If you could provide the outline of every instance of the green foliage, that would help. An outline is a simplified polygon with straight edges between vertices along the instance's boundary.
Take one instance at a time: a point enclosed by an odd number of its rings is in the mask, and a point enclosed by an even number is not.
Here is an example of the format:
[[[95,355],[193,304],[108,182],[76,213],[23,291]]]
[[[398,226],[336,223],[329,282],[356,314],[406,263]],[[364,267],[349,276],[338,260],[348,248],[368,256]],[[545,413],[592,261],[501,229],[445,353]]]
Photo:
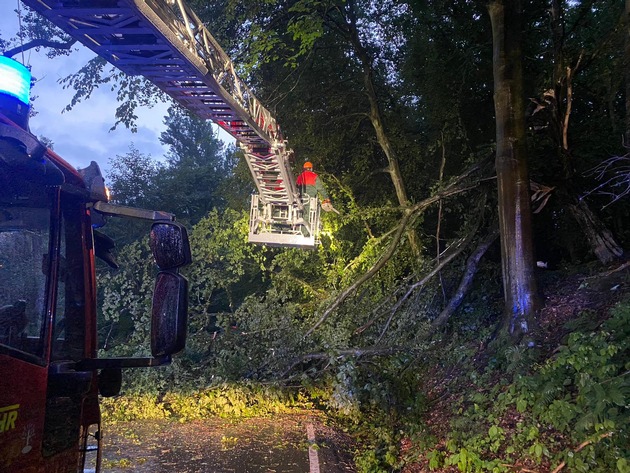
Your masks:
[[[242,384],[235,386],[223,384],[190,396],[186,395],[168,394],[165,398],[168,407],[182,422],[195,419],[213,417],[229,418],[256,417],[284,413],[288,412],[293,409],[308,407],[310,405],[302,395],[294,395],[272,387],[248,384]]]
[[[411,368],[409,357],[405,356],[376,358],[367,364],[359,363],[353,360],[348,360],[339,364],[334,378],[329,379],[331,390],[326,403],[329,409],[329,414],[336,416],[341,424],[360,441],[355,457],[357,468],[362,473],[374,473],[387,472],[400,468],[404,462],[400,454],[401,439],[406,436],[421,438],[427,433],[421,428],[421,419],[427,408],[426,398],[416,389],[421,381],[420,374]]]
[[[116,121],[111,130],[122,124],[134,132],[138,132],[137,116],[135,112],[138,107],[152,107],[159,101],[165,101],[163,94],[155,85],[140,76],[128,76],[112,66],[106,68],[107,61],[100,57],[92,59],[78,71],[59,80],[63,87],[74,89],[75,92],[70,104],[66,105],[65,111],[70,111],[78,104],[88,99],[96,89],[107,84],[111,84],[111,90],[116,91],[118,104],[115,115]]]
[[[232,148],[226,149],[224,145],[218,138],[214,126],[208,121],[197,118],[177,107],[171,107],[165,121],[167,128],[160,136],[160,142],[170,148],[166,156],[167,164],[149,183],[160,193],[157,208],[174,213],[180,221],[190,225],[196,224],[212,209],[225,209],[227,197],[234,199],[237,193],[241,191],[240,197],[244,202],[249,189],[238,185],[238,181],[233,178],[235,168],[238,157]]]
[[[208,314],[212,306],[217,307],[217,296],[215,292],[221,291],[225,294],[221,297],[223,304],[220,310],[233,310],[246,295],[256,290],[255,280],[265,268],[266,261],[265,252],[247,242],[248,213],[231,210],[224,211],[212,210],[194,227],[190,235],[191,248],[193,256],[193,264],[185,271],[191,282],[190,291],[190,299],[195,310]],[[254,282],[254,288],[241,285],[249,281]]]
[[[170,147],[167,166],[156,166],[137,149],[114,161],[112,178],[119,202],[173,211],[190,226],[194,263],[184,271],[191,284],[188,348],[168,367],[136,371],[125,379],[125,389],[139,397],[138,405],[111,404],[113,418],[174,416],[183,419],[263,413],[283,408],[285,401],[262,408],[265,392],[241,391],[220,383],[231,380],[284,378],[318,392],[317,404],[340,414],[364,444],[356,459],[361,471],[390,471],[401,466],[399,446],[405,436],[427,447],[429,467],[471,471],[508,471],[521,458],[542,465],[564,461],[575,471],[627,470],[627,419],[627,308],[620,308],[601,330],[579,326],[551,361],[540,361],[540,352],[524,346],[495,346],[491,356],[479,348],[492,337],[499,306],[496,263],[481,265],[478,285],[445,330],[444,340],[425,338],[429,325],[458,284],[463,257],[398,307],[397,303],[430,266],[436,251],[466,232],[473,215],[470,195],[443,202],[441,208],[413,221],[421,254],[403,245],[376,275],[366,282],[309,337],[303,337],[342,292],[381,259],[400,216],[384,150],[369,116],[374,112],[366,96],[366,78],[372,82],[389,141],[398,159],[411,202],[418,202],[462,170],[463,166],[492,154],[495,140],[490,27],[485,2],[323,2],[319,0],[191,2],[225,47],[232,50],[252,89],[278,118],[299,160],[314,160],[342,214],[324,216],[323,245],[315,252],[254,247],[246,243],[247,217],[242,201],[251,187],[248,175],[239,181],[232,174],[249,172],[232,151],[225,153],[209,125],[172,109],[162,141]],[[615,26],[621,12],[620,2],[565,2],[568,35],[563,45],[553,45],[546,26],[547,1],[529,3],[524,19],[527,97],[539,97],[558,82],[552,72],[574,66],[584,50],[589,58],[576,73],[570,127],[572,165],[578,173],[620,148],[624,110],[622,29]],[[129,239],[119,253],[126,268],[102,275],[103,309],[100,337],[110,355],[147,355],[151,291],[155,273],[146,245]],[[117,119],[132,127],[137,105],[150,105],[157,95],[138,78],[123,77],[97,58],[62,83],[77,90],[70,109],[100,86],[117,87],[121,103]],[[427,405],[419,372],[424,365],[450,373],[454,411],[448,443],[440,448],[418,439]],[[556,191],[542,214],[535,216],[543,249],[556,244],[566,260],[583,258],[584,248]],[[562,165],[553,125],[544,120],[529,135],[533,179],[561,188]],[[353,357],[345,355],[349,349],[404,347],[407,356]],[[604,215],[627,235],[627,203]],[[567,64],[554,64],[549,45],[561,47]],[[174,386],[189,394],[165,394]],[[444,176],[438,181],[438,170],[444,159]],[[582,186],[582,176],[570,185]],[[432,346],[447,347],[433,354]]]
[[[163,402],[157,402],[155,396],[145,395],[137,395],[133,397],[120,396],[115,398],[105,398],[101,400],[101,405],[102,415],[111,422],[120,421],[160,419],[169,418],[169,412],[166,410]]]
[[[625,374],[630,366],[627,362],[630,351],[630,331],[627,326],[630,321],[630,305],[619,305],[613,312],[611,317],[598,332],[575,332],[570,335],[566,345],[561,347],[555,358],[542,365],[533,377],[519,379],[515,384],[516,401],[527,402],[534,417],[562,432],[571,433],[576,440],[583,440],[599,432],[614,429],[616,425],[622,425],[629,420],[627,409],[628,381]]]
[[[180,222],[190,225],[195,224],[214,208],[224,209],[228,200],[237,207],[239,199],[241,208],[250,188],[239,183],[234,174],[238,156],[233,147],[225,148],[224,144],[218,139],[211,123],[191,116],[177,107],[171,107],[165,119],[166,129],[160,136],[161,143],[169,148],[165,164],[157,163],[151,157],[143,154],[132,145],[128,154],[110,159],[111,168],[107,175],[114,202],[119,204],[150,209],[157,209],[175,214]]]
[[[129,148],[129,152],[125,155],[118,155],[110,161],[110,169],[107,176],[108,178],[112,201],[117,204],[135,207],[148,208],[156,208],[157,191],[152,185],[160,170],[160,165],[153,160],[150,155],[143,154],[132,144]]]
[[[102,404],[103,414],[108,422],[172,418],[181,422],[216,417],[229,419],[266,416],[294,411],[312,407],[312,403],[303,391],[293,391],[274,386],[247,383],[233,384],[222,383],[200,390],[187,392],[179,391],[170,391],[162,396],[142,394],[131,394],[112,399],[104,399]]]
[[[623,471],[625,458],[629,455],[630,424],[628,375],[630,347],[630,303],[620,304],[611,311],[611,317],[596,331],[573,332],[552,358],[534,367],[530,374],[518,374],[510,385],[501,382],[488,389],[475,389],[452,420],[452,430],[446,452],[432,450],[427,457],[434,470],[444,466],[456,466],[461,472],[510,471],[510,466],[516,461],[527,459],[538,464],[558,464],[563,461],[571,471],[598,472]],[[489,372],[476,380],[480,387],[493,375]]]
[[[72,41],[70,37],[52,23],[46,18],[30,10],[18,9],[21,13],[20,29],[15,37],[5,41],[0,40],[0,46],[4,55],[8,55],[10,49],[19,47],[32,40],[39,40],[38,45],[34,49],[37,51],[45,50],[46,57],[50,59],[71,54],[72,51],[70,47]],[[59,47],[50,47],[42,48],[41,42]],[[17,55],[14,51],[13,56]]]
[[[108,459],[103,460],[102,465],[105,469],[121,468],[125,469],[126,468],[130,468],[134,465],[133,464],[130,459],[125,458],[121,458],[123,459],[115,460],[106,460]]]
[[[151,304],[153,292],[153,286],[157,272],[148,244],[148,239],[125,246],[119,253],[118,257],[121,267],[118,271],[107,270],[102,272],[99,277],[99,282],[103,293],[101,310],[103,321],[100,335],[102,347],[108,351],[108,356],[145,356],[149,346],[151,311]]]
[[[294,67],[296,66],[295,61],[299,56],[309,53],[314,47],[317,40],[323,36],[324,30],[324,22],[318,10],[326,6],[325,2],[318,0],[300,0],[289,9],[290,13],[294,14],[288,24],[287,28],[287,32],[292,34],[292,38],[298,43],[299,47],[298,51],[293,58],[288,61],[288,64]]]

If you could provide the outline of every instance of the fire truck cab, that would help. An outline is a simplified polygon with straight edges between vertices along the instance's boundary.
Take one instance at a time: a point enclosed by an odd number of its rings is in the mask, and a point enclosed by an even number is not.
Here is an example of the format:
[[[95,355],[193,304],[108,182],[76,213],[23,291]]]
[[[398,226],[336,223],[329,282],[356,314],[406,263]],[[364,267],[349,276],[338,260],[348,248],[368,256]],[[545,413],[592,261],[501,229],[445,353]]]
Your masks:
[[[99,395],[113,395],[119,392],[122,368],[164,365],[185,345],[187,309],[187,282],[178,269],[191,261],[186,229],[175,222],[171,214],[117,206],[108,203],[102,176],[95,163],[79,172],[41,143],[28,130],[28,94],[30,75],[25,67],[7,58],[0,58],[0,472],[42,473],[98,471],[100,467],[100,424]],[[158,269],[151,313],[151,358],[98,358],[95,256],[114,264],[111,257],[112,241],[94,228],[102,223],[107,216],[140,218],[151,221],[150,242]],[[86,457],[91,450],[95,458],[88,464]]]

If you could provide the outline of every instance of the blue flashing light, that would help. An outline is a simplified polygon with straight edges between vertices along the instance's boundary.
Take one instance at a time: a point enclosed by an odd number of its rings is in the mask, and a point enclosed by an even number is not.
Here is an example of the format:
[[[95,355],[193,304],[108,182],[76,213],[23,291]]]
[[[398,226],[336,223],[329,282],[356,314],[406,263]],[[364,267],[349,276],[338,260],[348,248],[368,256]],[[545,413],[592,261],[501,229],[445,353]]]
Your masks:
[[[25,105],[29,105],[30,97],[31,75],[30,71],[24,66],[18,62],[10,58],[4,56],[0,56],[0,94],[10,95],[16,98]]]

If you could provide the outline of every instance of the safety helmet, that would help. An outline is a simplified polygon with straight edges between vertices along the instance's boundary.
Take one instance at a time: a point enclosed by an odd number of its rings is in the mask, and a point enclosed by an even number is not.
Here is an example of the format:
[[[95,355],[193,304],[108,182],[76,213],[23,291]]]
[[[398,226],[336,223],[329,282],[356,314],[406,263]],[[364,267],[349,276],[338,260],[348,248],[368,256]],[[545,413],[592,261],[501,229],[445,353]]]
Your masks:
[[[308,169],[312,170],[313,168],[313,164],[309,161],[308,161],[304,163],[303,168],[304,169]]]

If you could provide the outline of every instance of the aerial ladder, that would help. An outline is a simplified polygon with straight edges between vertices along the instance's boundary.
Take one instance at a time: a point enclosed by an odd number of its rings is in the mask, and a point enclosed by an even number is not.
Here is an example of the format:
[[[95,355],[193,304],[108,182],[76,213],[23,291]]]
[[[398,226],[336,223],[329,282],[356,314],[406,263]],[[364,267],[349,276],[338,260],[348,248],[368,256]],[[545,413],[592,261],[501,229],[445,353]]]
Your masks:
[[[251,243],[313,249],[319,244],[320,206],[316,197],[307,206],[300,198],[290,165],[292,152],[275,119],[237,75],[232,61],[195,13],[181,0],[22,0],[22,2],[45,17],[69,35],[127,74],[146,78],[183,107],[202,119],[210,119],[234,138],[243,152],[258,192],[252,196],[251,202],[248,239]],[[309,215],[303,215],[305,207],[309,209]]]

